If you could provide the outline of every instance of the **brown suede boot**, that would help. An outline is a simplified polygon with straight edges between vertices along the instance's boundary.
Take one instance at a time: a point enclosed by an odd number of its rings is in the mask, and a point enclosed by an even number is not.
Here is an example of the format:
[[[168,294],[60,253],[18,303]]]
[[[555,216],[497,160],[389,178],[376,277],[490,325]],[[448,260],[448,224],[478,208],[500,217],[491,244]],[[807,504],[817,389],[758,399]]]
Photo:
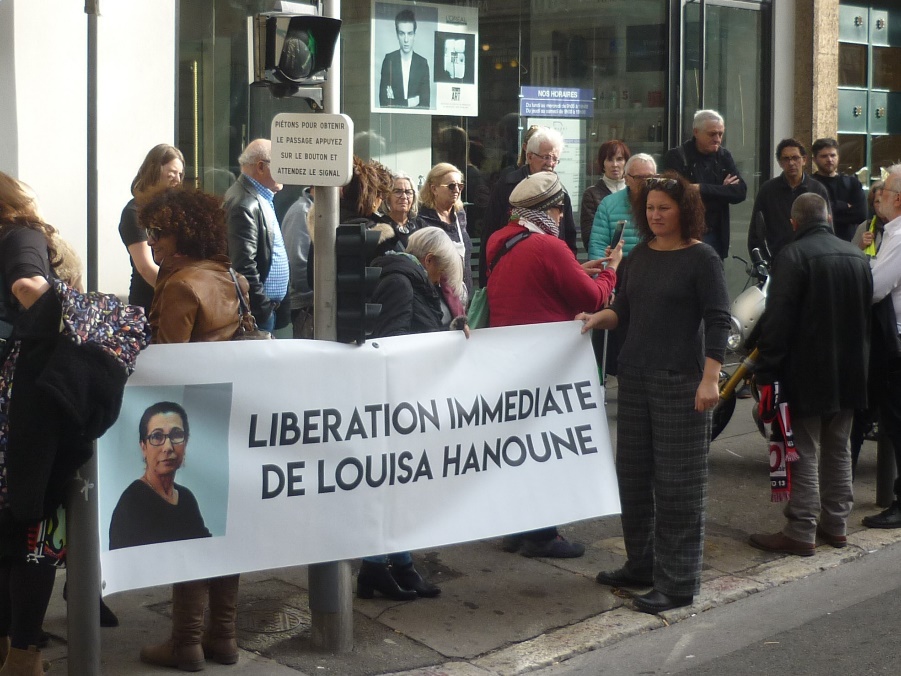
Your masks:
[[[37,650],[35,646],[29,646],[28,650],[24,650],[11,647],[9,651],[2,669],[0,669],[0,675],[7,676],[43,676],[44,672],[40,651]]]
[[[210,580],[198,580],[174,584],[172,590],[172,634],[170,639],[159,645],[143,647],[140,653],[141,661],[154,665],[175,668],[186,671],[198,671],[204,668],[204,657],[201,642],[204,620],[204,616]]]
[[[239,652],[236,640],[236,629],[235,624],[239,579],[238,575],[210,579],[209,593],[210,613],[209,624],[202,641],[203,651],[205,657],[221,664],[236,664],[239,658]]]

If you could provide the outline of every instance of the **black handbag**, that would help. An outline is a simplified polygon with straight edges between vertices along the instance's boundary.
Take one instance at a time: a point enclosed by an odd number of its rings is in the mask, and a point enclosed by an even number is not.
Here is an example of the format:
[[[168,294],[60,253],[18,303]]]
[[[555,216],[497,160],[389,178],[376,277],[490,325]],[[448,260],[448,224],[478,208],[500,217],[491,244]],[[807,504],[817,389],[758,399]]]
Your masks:
[[[245,300],[239,284],[234,270],[230,267],[229,272],[234,283],[239,304],[238,312],[240,321],[239,326],[231,340],[270,340],[274,338],[271,333],[258,327],[254,318]]]

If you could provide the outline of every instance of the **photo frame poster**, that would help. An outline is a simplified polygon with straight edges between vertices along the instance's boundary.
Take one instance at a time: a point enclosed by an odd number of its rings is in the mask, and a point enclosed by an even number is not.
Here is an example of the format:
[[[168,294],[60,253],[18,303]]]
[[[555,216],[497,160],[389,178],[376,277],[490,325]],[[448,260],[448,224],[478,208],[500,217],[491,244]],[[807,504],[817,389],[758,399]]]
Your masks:
[[[372,0],[371,72],[372,112],[430,115],[478,116],[478,8],[427,3]]]

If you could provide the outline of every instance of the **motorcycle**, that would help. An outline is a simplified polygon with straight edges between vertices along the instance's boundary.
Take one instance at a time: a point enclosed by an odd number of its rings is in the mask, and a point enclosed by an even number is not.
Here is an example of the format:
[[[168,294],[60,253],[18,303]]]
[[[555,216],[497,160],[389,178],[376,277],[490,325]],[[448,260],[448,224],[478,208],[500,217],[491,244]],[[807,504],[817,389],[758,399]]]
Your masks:
[[[736,405],[736,391],[747,385],[755,399],[759,399],[753,378],[756,361],[759,354],[757,348],[749,349],[749,340],[765,308],[769,282],[769,265],[756,247],[751,253],[751,263],[737,256],[732,257],[745,264],[748,281],[745,288],[731,303],[731,327],[726,348],[731,352],[744,356],[731,375],[724,371],[720,375],[719,401],[713,412],[711,440],[716,438],[724,429],[731,419]]]

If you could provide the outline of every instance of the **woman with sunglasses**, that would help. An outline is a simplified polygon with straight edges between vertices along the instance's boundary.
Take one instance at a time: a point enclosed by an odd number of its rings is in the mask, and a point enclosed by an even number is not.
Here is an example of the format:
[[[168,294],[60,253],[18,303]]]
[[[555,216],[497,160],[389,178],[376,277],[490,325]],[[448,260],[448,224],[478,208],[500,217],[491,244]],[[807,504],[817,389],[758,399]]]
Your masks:
[[[179,149],[168,144],[159,144],[150,150],[141,165],[131,185],[132,198],[126,205],[122,212],[119,227],[120,236],[129,253],[132,272],[128,300],[130,304],[139,305],[149,312],[159,267],[154,261],[148,243],[145,229],[138,224],[138,207],[134,196],[158,187],[176,187],[181,184],[184,174],[184,156]]]
[[[448,163],[438,163],[430,170],[420,190],[420,199],[421,205],[418,218],[420,227],[429,226],[442,228],[452,240],[463,262],[463,278],[467,293],[471,296],[473,282],[470,262],[472,247],[472,243],[467,228],[467,220],[461,196],[464,188],[462,173],[456,166]]]
[[[139,221],[146,229],[154,260],[160,267],[150,314],[153,343],[212,342],[232,339],[242,320],[236,284],[249,307],[248,284],[242,275],[232,276],[231,263],[227,256],[226,216],[218,198],[198,191],[169,187],[149,200],[139,209]],[[239,658],[235,630],[235,621],[239,575],[173,584],[171,638],[161,644],[142,648],[140,656],[145,663],[191,671],[203,669],[205,657],[222,664],[234,664]],[[188,422],[184,412],[177,410],[163,411],[141,424],[141,445],[147,466],[142,483],[156,494],[156,498],[177,508],[184,501],[188,504],[194,497],[174,483],[175,470],[181,466],[188,437]],[[193,520],[193,537],[202,537],[198,512]],[[204,615],[208,600],[210,611],[210,623],[204,634]],[[114,539],[111,523],[111,548]]]
[[[619,401],[616,460],[627,561],[622,568],[597,574],[598,583],[614,587],[654,587],[650,592],[633,597],[638,610],[654,614],[691,604],[699,591],[703,551],[711,413],[718,400],[718,379],[730,325],[729,302],[722,263],[715,249],[700,241],[704,231],[704,206],[698,194],[683,177],[669,171],[662,177],[648,178],[640,189],[634,211],[635,223],[642,240],[622,263],[620,285],[612,307],[593,314],[579,313],[584,332],[593,329],[614,329],[622,322],[627,328],[618,359]]]

